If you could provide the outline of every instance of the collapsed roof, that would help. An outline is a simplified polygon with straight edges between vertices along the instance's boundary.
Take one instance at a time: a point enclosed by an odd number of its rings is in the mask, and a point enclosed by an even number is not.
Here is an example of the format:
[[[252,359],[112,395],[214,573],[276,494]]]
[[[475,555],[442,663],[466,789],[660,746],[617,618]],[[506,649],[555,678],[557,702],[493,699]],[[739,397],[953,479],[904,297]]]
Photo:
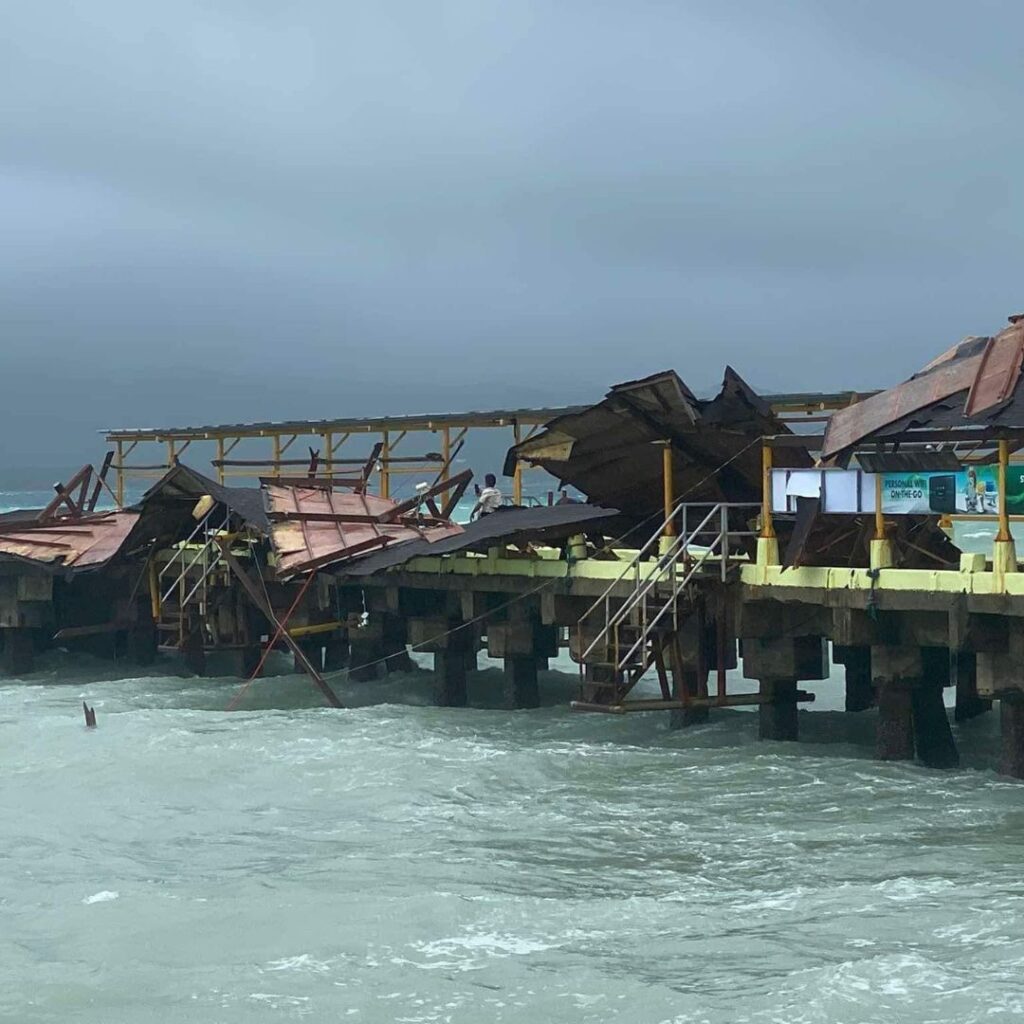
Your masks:
[[[418,540],[372,553],[339,567],[338,575],[365,576],[396,567],[416,557],[449,554],[466,551],[484,551],[495,546],[531,542],[535,544],[550,544],[564,540],[574,534],[605,530],[620,514],[614,509],[599,508],[581,503],[534,507],[503,507],[466,525],[459,533],[434,541]]]
[[[761,436],[791,431],[731,367],[727,367],[720,393],[712,400],[699,400],[673,370],[614,386],[602,401],[586,409],[553,419],[539,434],[509,449],[504,473],[511,474],[517,458],[543,468],[563,482],[573,485],[596,503],[615,507],[632,516],[647,516],[663,508],[663,460],[660,442],[669,442],[672,453],[674,492],[677,500],[750,502],[761,500]],[[785,452],[795,465],[811,465],[810,456],[800,449]]]
[[[312,483],[308,486],[288,486],[266,483],[265,491],[271,526],[271,541],[277,561],[278,576],[287,576],[341,563],[383,548],[418,540],[429,543],[462,533],[462,528],[443,515],[422,514],[418,501],[402,503],[372,494],[334,491],[329,484]]]
[[[76,516],[72,515],[29,521],[23,516],[6,518],[0,529],[0,558],[35,563],[49,570],[79,570],[101,568],[119,552],[138,521],[139,513],[130,511],[111,511]]]
[[[164,476],[145,492],[137,507],[143,509],[157,501],[188,501],[193,503],[208,495],[236,516],[246,525],[261,533],[268,533],[270,526],[261,489],[257,487],[230,487],[223,485],[186,465],[177,463]]]
[[[827,427],[822,456],[844,462],[858,445],[868,442],[913,440],[912,431],[925,428],[949,430],[953,441],[957,429],[982,427],[1007,430],[1024,430],[1024,391],[1021,387],[1021,373],[1024,362],[1024,318],[1012,315],[1009,326],[993,337],[968,337],[938,357],[907,381],[833,414]]]

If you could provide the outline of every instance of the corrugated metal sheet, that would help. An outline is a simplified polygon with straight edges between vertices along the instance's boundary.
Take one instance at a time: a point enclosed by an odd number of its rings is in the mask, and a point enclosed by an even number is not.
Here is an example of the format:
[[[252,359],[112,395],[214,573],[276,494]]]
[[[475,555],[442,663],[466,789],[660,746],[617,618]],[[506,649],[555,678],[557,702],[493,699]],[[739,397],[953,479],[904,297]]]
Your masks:
[[[604,528],[619,516],[619,511],[586,504],[566,504],[533,508],[502,508],[467,525],[460,534],[432,542],[417,540],[360,557],[339,568],[337,574],[348,576],[365,576],[401,565],[413,558],[428,555],[440,555],[472,550],[481,551],[495,545],[530,541],[544,543],[560,541],[576,533],[585,532],[599,525]]]
[[[75,518],[53,519],[41,524],[26,525],[17,529],[6,529],[0,533],[0,555],[39,563],[52,567],[80,569],[99,567],[111,559],[121,548],[139,519],[139,513],[132,511],[114,511]]]
[[[271,524],[267,517],[262,490],[257,487],[231,487],[225,486],[184,464],[178,464],[172,468],[143,495],[138,507],[144,508],[147,503],[157,498],[185,499],[195,501],[208,494],[232,511],[250,526],[262,533],[268,533]]]
[[[376,495],[336,492],[324,487],[295,487],[267,484],[265,488],[267,508],[271,519],[271,542],[276,556],[278,575],[285,576],[343,562],[370,551],[411,540],[435,541],[462,533],[462,527],[452,522],[419,524],[415,516],[407,515],[394,522],[386,522],[387,517],[398,507],[398,503]]]
[[[727,368],[721,392],[711,401],[699,401],[674,372],[669,371],[613,387],[603,401],[583,411],[553,420],[541,433],[510,450],[504,472],[511,473],[517,457],[544,468],[559,479],[572,484],[593,501],[638,518],[658,512],[663,502],[662,448],[656,442],[668,440],[672,447],[675,494],[693,501],[758,501],[761,488],[761,436],[788,432],[787,428],[731,368]],[[807,453],[793,450],[785,453],[798,465],[810,465]]]
[[[1024,357],[1024,323],[1016,320],[996,337],[971,337],[944,353],[907,381],[848,408],[836,411],[829,421],[822,453],[823,458],[832,458],[850,451],[854,446],[874,438],[889,437],[915,427],[963,427],[994,422],[1002,406],[1014,398],[1019,388]]]

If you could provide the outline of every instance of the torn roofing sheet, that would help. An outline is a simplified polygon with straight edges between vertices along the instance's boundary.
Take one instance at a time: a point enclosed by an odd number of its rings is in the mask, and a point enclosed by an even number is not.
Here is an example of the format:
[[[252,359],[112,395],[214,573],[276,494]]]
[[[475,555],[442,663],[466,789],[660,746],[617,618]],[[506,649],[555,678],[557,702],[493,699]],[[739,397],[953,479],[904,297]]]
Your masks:
[[[930,427],[954,428],[984,425],[1021,426],[1022,420],[1017,410],[1022,363],[1024,359],[1024,324],[1019,317],[1012,317],[1010,325],[996,336],[967,338],[934,360],[907,381],[833,414],[828,425],[822,454],[823,458],[832,458],[845,453],[861,442],[896,435],[908,429]]]
[[[230,487],[223,485],[188,466],[180,463],[173,467],[143,495],[138,507],[145,507],[147,503],[156,499],[179,499],[197,501],[205,495],[209,495],[233,512],[247,524],[261,533],[269,532],[269,523],[261,490],[257,487]]]
[[[761,492],[761,436],[791,431],[731,368],[727,368],[720,393],[711,401],[699,401],[673,370],[613,387],[602,401],[584,410],[553,419],[541,433],[512,448],[506,460],[505,474],[512,472],[517,458],[541,467],[602,505],[615,507],[632,516],[647,516],[663,507],[663,456],[660,441],[671,442],[674,490],[677,500],[704,501],[757,501]],[[811,464],[810,456],[800,449],[788,449],[784,456],[798,466]]]
[[[434,541],[460,534],[463,528],[451,521],[418,516],[414,513],[402,515],[392,522],[384,521],[400,507],[397,502],[376,495],[334,491],[325,487],[284,486],[267,483],[265,487],[266,505],[271,523],[271,541],[277,560],[277,575],[287,576],[346,561],[365,553],[412,540]]]
[[[498,545],[532,543],[549,544],[563,540],[576,533],[601,532],[619,517],[618,511],[580,503],[535,507],[503,507],[466,525],[461,534],[441,539],[431,544],[418,541],[363,555],[338,568],[337,575],[364,576],[395,567],[420,556],[450,554],[465,551],[484,551]]]
[[[52,518],[41,523],[9,522],[0,525],[0,558],[6,557],[40,563],[52,568],[81,569],[95,569],[107,563],[121,548],[139,519],[139,513],[134,511],[113,511],[76,517]]]

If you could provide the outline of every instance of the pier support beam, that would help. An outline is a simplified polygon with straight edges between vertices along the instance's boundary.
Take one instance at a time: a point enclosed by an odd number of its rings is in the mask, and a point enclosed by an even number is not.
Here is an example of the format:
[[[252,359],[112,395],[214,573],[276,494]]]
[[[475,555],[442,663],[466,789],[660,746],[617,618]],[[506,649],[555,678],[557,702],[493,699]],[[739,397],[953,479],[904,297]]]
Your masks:
[[[871,647],[872,675],[877,694],[878,718],[876,733],[876,758],[883,761],[913,760],[915,752],[914,735],[913,689],[923,675],[921,648],[880,645]]]
[[[816,635],[786,637],[745,638],[743,642],[743,670],[745,678],[759,680],[759,690],[766,703],[759,705],[759,735],[761,739],[790,741],[798,738],[797,681],[827,679],[829,674],[828,649],[824,637]]]
[[[509,708],[518,709],[539,707],[540,703],[536,654],[527,655],[510,655],[505,657],[504,662],[505,681],[504,686],[505,705]]]
[[[881,760],[913,760],[915,754],[912,690],[911,681],[894,680],[881,683],[878,687],[878,719],[876,735],[876,759]]]
[[[386,657],[385,668],[388,673],[399,672],[409,672],[413,670],[414,666],[407,648],[408,636],[406,620],[398,615],[384,614],[382,622],[383,635],[382,640],[383,653]]]
[[[319,671],[323,668],[322,642],[319,637],[315,635],[298,639],[297,643],[306,659]],[[297,655],[293,655],[293,671],[298,674],[305,673],[306,669]]]
[[[158,635],[154,622],[148,620],[138,623],[124,634],[124,649],[127,660],[136,665],[145,666],[151,665],[156,660],[158,643]]]
[[[180,648],[186,666],[195,676],[206,676],[206,657],[202,634],[197,627],[187,634]]]
[[[956,699],[954,715],[956,723],[969,720],[991,710],[993,701],[979,697],[977,685],[977,655],[970,651],[951,652],[951,671],[956,688]]]
[[[673,698],[679,700],[707,696],[707,673],[701,674],[698,669],[684,666],[677,668],[673,664]],[[709,721],[709,708],[705,706],[674,709],[669,712],[669,728],[674,730],[704,724]]]
[[[925,766],[933,768],[954,768],[959,766],[959,754],[952,734],[946,709],[944,705],[942,684],[925,679],[912,689],[912,712],[914,732],[914,742],[918,757]]]
[[[797,684],[796,679],[761,679],[759,689],[766,702],[759,705],[759,736],[760,740],[785,741],[798,741]]]
[[[338,630],[327,635],[324,647],[324,671],[331,672],[343,669],[349,662],[349,645],[348,634],[346,630]]]
[[[1001,754],[999,770],[1001,774],[1018,779],[1024,779],[1024,693],[1012,693],[1008,692],[1003,694],[1000,700]]]
[[[21,628],[5,628],[1,631],[3,638],[2,666],[5,674],[17,676],[28,674],[33,671],[34,663],[34,644],[31,631]]]
[[[440,707],[464,707],[468,701],[468,693],[465,651],[452,649],[434,651],[435,704]]]
[[[845,711],[854,713],[867,710],[875,706],[875,693],[871,673],[870,647],[864,646],[842,647],[834,644],[833,655],[835,661],[845,666]]]

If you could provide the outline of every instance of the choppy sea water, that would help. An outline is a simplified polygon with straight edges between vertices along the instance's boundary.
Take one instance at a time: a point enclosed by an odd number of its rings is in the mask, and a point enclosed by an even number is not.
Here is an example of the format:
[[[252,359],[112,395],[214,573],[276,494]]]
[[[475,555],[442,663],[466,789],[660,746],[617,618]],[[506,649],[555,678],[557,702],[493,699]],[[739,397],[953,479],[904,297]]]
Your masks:
[[[992,714],[955,729],[965,767],[946,773],[872,761],[874,714],[843,715],[841,677],[815,685],[819,700],[800,715],[800,744],[759,743],[753,713],[714,711],[709,725],[672,733],[663,714],[620,718],[569,713],[575,680],[567,660],[542,677],[544,707],[534,711],[500,711],[500,674],[493,663],[471,679],[472,708],[433,709],[429,673],[422,670],[363,685],[333,680],[350,710],[324,710],[314,689],[278,658],[276,677],[254,683],[238,712],[225,711],[238,681],[190,678],[171,658],[146,671],[57,654],[25,680],[0,679],[0,1019],[21,1022],[224,1022],[297,1021],[508,1022],[818,1022],[830,1024],[1016,1021],[1024,1011],[1021,859],[1024,839],[1024,787],[994,774],[999,723]],[[44,504],[46,492],[3,497],[8,505]],[[96,705],[99,729],[83,728],[81,700]]]
[[[470,709],[434,709],[429,674],[422,670],[371,683],[335,682],[351,710],[323,709],[307,679],[287,674],[254,683],[240,712],[224,711],[237,680],[185,678],[171,660],[138,677],[104,662],[54,655],[35,676],[0,684],[0,1017],[21,1022],[257,1022],[261,1021],[486,1022],[957,1022],[1018,1020],[1024,1009],[1023,787],[993,773],[997,720],[990,714],[957,730],[966,768],[944,773],[871,760],[873,714],[843,715],[840,679],[821,683],[815,710],[801,712],[801,744],[759,743],[754,713],[723,709],[705,726],[672,733],[663,714],[619,717],[572,714],[565,706],[575,683],[569,671],[543,675],[545,707],[532,711],[496,711],[501,675],[493,666],[472,677]],[[83,728],[81,699],[97,707],[98,729]]]

